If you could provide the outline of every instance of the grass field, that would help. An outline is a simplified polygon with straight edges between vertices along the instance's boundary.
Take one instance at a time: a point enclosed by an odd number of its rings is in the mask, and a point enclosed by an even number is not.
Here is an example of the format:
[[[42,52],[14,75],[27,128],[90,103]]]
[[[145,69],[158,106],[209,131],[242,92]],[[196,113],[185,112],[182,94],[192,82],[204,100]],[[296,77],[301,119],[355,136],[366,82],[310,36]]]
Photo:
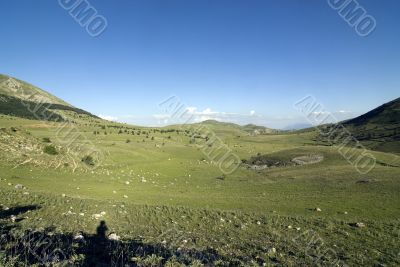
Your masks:
[[[258,155],[283,162],[290,162],[293,158],[311,155],[319,155],[324,160],[313,164],[280,166],[256,170],[242,164],[233,174],[223,175],[217,164],[208,159],[202,152],[199,145],[201,141],[188,134],[194,128],[187,126],[161,129],[143,128],[113,123],[95,123],[96,119],[77,118],[73,128],[81,137],[74,142],[89,142],[104,153],[104,160],[95,163],[97,168],[91,168],[77,159],[68,159],[68,147],[58,140],[60,124],[2,116],[0,120],[1,129],[0,176],[0,221],[5,229],[12,228],[8,233],[17,234],[28,229],[41,231],[47,236],[57,235],[69,240],[80,231],[90,240],[101,220],[106,221],[110,232],[114,232],[121,237],[118,244],[122,247],[136,240],[135,246],[143,248],[140,253],[126,248],[122,258],[134,266],[157,266],[161,264],[209,265],[232,266],[268,265],[289,266],[345,266],[400,266],[400,166],[393,165],[395,154],[371,151],[379,163],[366,175],[359,174],[339,153],[337,146],[322,146],[315,142],[315,132],[251,135],[241,129],[213,123],[207,126],[241,159],[246,160]],[[88,263],[89,253],[68,252],[70,264]],[[44,147],[49,145],[56,149],[58,155],[50,155],[43,152]],[[17,220],[10,220],[11,213],[5,208],[16,209]],[[1,258],[11,260],[6,249]],[[366,227],[355,227],[354,223],[363,223]]]

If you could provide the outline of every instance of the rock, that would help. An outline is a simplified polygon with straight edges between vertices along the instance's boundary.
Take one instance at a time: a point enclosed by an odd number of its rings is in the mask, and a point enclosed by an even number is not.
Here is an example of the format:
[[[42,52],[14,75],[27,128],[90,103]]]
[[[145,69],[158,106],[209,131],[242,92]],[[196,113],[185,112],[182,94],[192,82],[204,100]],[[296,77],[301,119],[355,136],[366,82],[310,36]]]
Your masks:
[[[16,221],[17,217],[15,215],[11,215],[10,218],[10,220],[14,223]]]
[[[272,247],[274,248],[270,248],[268,251],[269,254],[275,254],[276,252],[276,248]]]
[[[364,223],[360,222],[356,223],[355,222],[355,227],[359,228],[363,228],[366,227]]]
[[[103,216],[100,214],[93,214],[92,217],[97,220],[101,218]]]
[[[317,207],[318,208],[315,208],[316,213],[317,212],[321,212],[322,210],[321,209]]]
[[[105,214],[107,213],[103,211],[99,214],[101,214],[101,216],[107,215]]]
[[[82,233],[78,233],[74,236],[73,240],[79,242],[84,241],[84,237]]]
[[[126,195],[122,196],[127,199],[129,197]]]
[[[15,184],[15,189],[16,189],[20,190],[26,188],[21,184],[17,184],[16,186]]]
[[[302,229],[299,227],[294,228],[298,231],[300,231]]]
[[[79,216],[85,216],[85,214],[83,213],[79,213]]]
[[[65,198],[66,196],[66,194],[62,194],[62,197]]]
[[[120,236],[116,235],[118,234],[112,233],[108,236],[108,238],[109,240],[114,241],[119,241],[120,240]]]
[[[128,181],[126,181],[125,184],[128,185],[131,183]]]
[[[292,229],[292,226],[290,225],[286,228],[291,229]]]

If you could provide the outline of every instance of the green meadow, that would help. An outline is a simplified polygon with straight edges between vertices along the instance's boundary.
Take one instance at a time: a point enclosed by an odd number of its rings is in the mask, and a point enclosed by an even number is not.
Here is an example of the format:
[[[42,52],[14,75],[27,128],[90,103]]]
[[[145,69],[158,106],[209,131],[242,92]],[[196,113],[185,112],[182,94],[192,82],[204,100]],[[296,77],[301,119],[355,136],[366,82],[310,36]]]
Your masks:
[[[172,126],[168,128],[146,128],[82,118],[67,127],[80,135],[73,143],[66,145],[60,137],[61,123],[39,121],[2,116],[0,120],[1,129],[0,202],[4,215],[0,217],[2,223],[13,228],[12,233],[38,229],[59,233],[94,235],[99,222],[105,220],[110,232],[116,233],[122,243],[140,239],[142,246],[160,247],[169,252],[160,254],[158,250],[138,254],[127,249],[125,261],[133,266],[185,265],[200,266],[290,266],[338,265],[399,266],[400,230],[399,165],[392,165],[397,154],[369,151],[378,159],[375,168],[367,174],[361,174],[339,154],[337,145],[322,145],[314,139],[318,134],[314,131],[252,135],[240,128],[213,122],[202,123],[242,161],[232,174],[223,174],[216,162],[209,160],[202,150],[204,143],[201,136],[194,138],[196,126]],[[102,152],[102,157],[93,159],[90,163],[81,160],[85,155],[73,158],[68,157],[68,146],[88,142]],[[276,165],[265,168],[253,169],[246,162],[257,156],[269,161],[276,161]],[[12,207],[34,206],[38,208],[18,213],[17,220],[11,223],[6,210]],[[88,254],[72,251],[74,256],[60,263],[79,265],[87,260]],[[322,160],[308,164],[293,164],[293,158],[319,156]],[[45,153],[45,146],[53,146],[55,153]],[[5,252],[2,259],[11,259]]]

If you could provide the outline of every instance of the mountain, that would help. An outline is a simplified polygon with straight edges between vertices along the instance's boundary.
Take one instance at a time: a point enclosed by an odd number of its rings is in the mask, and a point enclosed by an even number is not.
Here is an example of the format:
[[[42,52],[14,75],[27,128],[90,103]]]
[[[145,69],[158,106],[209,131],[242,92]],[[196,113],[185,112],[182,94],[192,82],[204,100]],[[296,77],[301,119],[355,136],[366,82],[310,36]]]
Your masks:
[[[252,124],[248,124],[240,127],[245,131],[250,133],[251,134],[255,135],[270,134],[279,132],[279,130],[277,130],[269,128],[262,126],[260,126]]]
[[[98,117],[86,111],[77,108],[62,100],[39,88],[25,82],[12,77],[0,74],[0,114],[8,115],[30,119],[46,120],[53,121],[63,121],[66,119],[78,119],[84,117],[89,117],[95,119],[99,119]]]
[[[350,132],[353,137],[359,141],[365,146],[371,149],[386,152],[400,153],[400,97],[394,100],[380,106],[360,116],[340,123],[342,125]],[[324,131],[328,131],[332,130],[332,127],[338,127],[335,125],[327,125],[323,127]],[[327,140],[323,135],[319,135],[316,139],[323,142]],[[340,142],[341,138],[338,136],[330,136],[338,139]]]
[[[239,131],[243,131],[247,133],[252,135],[256,135],[269,134],[279,132],[278,130],[272,129],[262,126],[255,125],[253,124],[249,124],[242,126],[234,123],[224,122],[213,120],[207,120],[202,122],[199,124],[206,125],[212,127],[223,127],[227,129],[231,128],[230,129]]]
[[[377,125],[384,125],[388,126],[393,125],[397,125],[397,128],[400,121],[400,97],[394,100],[380,106],[360,116],[345,122],[344,125],[351,125],[356,127],[359,126],[372,125],[370,124]]]
[[[299,123],[295,124],[289,125],[283,128],[282,130],[289,131],[293,131],[305,129],[313,127],[312,126],[312,124],[308,123]]]

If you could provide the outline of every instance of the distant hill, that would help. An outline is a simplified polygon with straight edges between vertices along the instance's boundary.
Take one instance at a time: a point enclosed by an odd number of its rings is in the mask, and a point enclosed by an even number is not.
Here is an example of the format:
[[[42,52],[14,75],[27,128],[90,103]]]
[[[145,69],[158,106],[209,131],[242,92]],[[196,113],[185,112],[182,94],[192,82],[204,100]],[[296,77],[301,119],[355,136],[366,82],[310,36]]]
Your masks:
[[[62,100],[39,88],[25,82],[12,77],[0,74],[0,114],[2,114],[31,119],[58,121],[62,121],[68,118],[74,118],[87,116],[92,118],[99,119],[97,116],[85,111],[74,107],[68,103]]]
[[[247,133],[252,135],[256,135],[269,134],[278,132],[280,131],[272,129],[262,126],[260,126],[252,124],[248,124],[243,126],[233,123],[216,121],[217,120],[207,120],[202,122],[199,124],[207,125],[213,127],[221,127],[230,128],[236,130],[243,131]]]
[[[269,128],[262,126],[260,126],[252,124],[248,124],[240,127],[245,131],[248,132],[251,134],[255,135],[270,134],[279,132],[279,130],[277,130]]]
[[[370,111],[358,117],[340,123],[352,134],[353,138],[354,137],[364,145],[369,148],[375,150],[387,152],[400,153],[400,98],[397,98]],[[328,131],[336,125],[327,125],[323,128]],[[317,140],[321,141],[325,140],[324,136],[318,135]]]
[[[305,129],[313,127],[311,123],[298,123],[296,124],[289,125],[283,128],[282,130],[289,131],[293,131]]]

